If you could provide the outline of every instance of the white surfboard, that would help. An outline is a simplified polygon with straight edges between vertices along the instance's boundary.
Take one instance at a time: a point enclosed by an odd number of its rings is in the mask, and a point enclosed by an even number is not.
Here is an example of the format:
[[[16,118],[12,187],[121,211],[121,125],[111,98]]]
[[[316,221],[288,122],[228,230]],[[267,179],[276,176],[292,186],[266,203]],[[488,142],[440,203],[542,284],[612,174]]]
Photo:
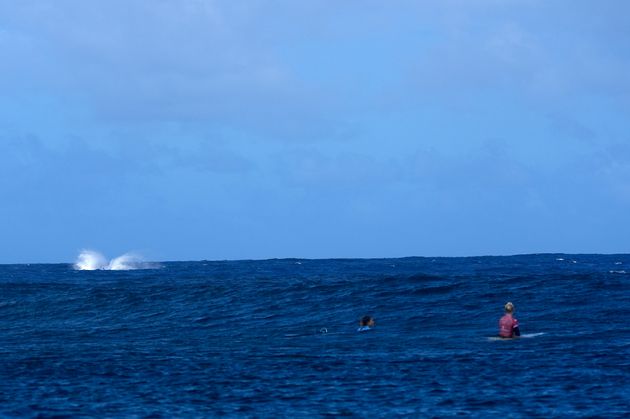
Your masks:
[[[488,337],[487,339],[490,341],[506,341],[515,340],[523,338],[532,338],[540,336],[546,334],[543,332],[538,332],[540,333],[535,333],[523,334],[519,337],[505,338],[497,336]]]

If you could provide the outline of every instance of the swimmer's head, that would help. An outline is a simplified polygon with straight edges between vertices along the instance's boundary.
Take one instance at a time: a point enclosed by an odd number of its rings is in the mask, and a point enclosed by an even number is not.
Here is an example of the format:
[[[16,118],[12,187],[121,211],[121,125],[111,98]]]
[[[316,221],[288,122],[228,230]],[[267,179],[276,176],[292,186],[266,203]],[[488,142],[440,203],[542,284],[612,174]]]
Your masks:
[[[375,323],[375,319],[368,315],[364,316],[363,316],[360,321],[360,326],[366,326],[373,327]]]
[[[507,302],[504,307],[507,314],[508,313],[512,313],[514,310],[514,306],[512,302]]]

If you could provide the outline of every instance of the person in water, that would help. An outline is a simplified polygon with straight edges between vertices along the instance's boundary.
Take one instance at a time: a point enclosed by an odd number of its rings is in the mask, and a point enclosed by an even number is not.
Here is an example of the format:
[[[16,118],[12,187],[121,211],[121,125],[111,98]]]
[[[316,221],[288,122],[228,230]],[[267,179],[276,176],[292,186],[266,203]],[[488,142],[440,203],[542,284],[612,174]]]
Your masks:
[[[513,313],[515,308],[512,302],[507,302],[504,307],[505,309],[505,314],[499,321],[499,336],[503,338],[511,338],[520,336],[519,324],[517,319],[513,317]]]
[[[366,315],[361,318],[359,322],[359,327],[357,330],[358,332],[362,332],[371,330],[375,325],[375,321],[373,317]]]

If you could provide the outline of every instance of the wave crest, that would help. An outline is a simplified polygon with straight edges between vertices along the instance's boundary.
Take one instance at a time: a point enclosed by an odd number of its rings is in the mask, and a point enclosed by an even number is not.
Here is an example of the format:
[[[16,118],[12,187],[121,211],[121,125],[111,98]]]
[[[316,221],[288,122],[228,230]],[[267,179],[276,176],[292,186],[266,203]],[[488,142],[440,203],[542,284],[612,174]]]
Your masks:
[[[74,265],[75,270],[125,270],[148,269],[156,269],[161,266],[158,264],[144,261],[141,256],[131,253],[126,253],[109,261],[99,252],[91,250],[83,250],[79,255]]]

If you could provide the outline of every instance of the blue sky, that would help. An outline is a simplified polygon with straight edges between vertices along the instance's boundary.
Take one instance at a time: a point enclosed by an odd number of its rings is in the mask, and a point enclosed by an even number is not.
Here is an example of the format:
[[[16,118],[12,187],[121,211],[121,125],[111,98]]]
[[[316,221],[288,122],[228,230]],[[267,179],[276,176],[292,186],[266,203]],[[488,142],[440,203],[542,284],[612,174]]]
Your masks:
[[[348,257],[449,256],[549,252],[628,252],[630,191],[630,3],[623,1],[480,0],[476,1],[360,1],[64,0],[0,1],[0,263],[72,261],[82,248],[96,249],[112,256],[134,250],[153,260],[237,259],[284,257]]]

